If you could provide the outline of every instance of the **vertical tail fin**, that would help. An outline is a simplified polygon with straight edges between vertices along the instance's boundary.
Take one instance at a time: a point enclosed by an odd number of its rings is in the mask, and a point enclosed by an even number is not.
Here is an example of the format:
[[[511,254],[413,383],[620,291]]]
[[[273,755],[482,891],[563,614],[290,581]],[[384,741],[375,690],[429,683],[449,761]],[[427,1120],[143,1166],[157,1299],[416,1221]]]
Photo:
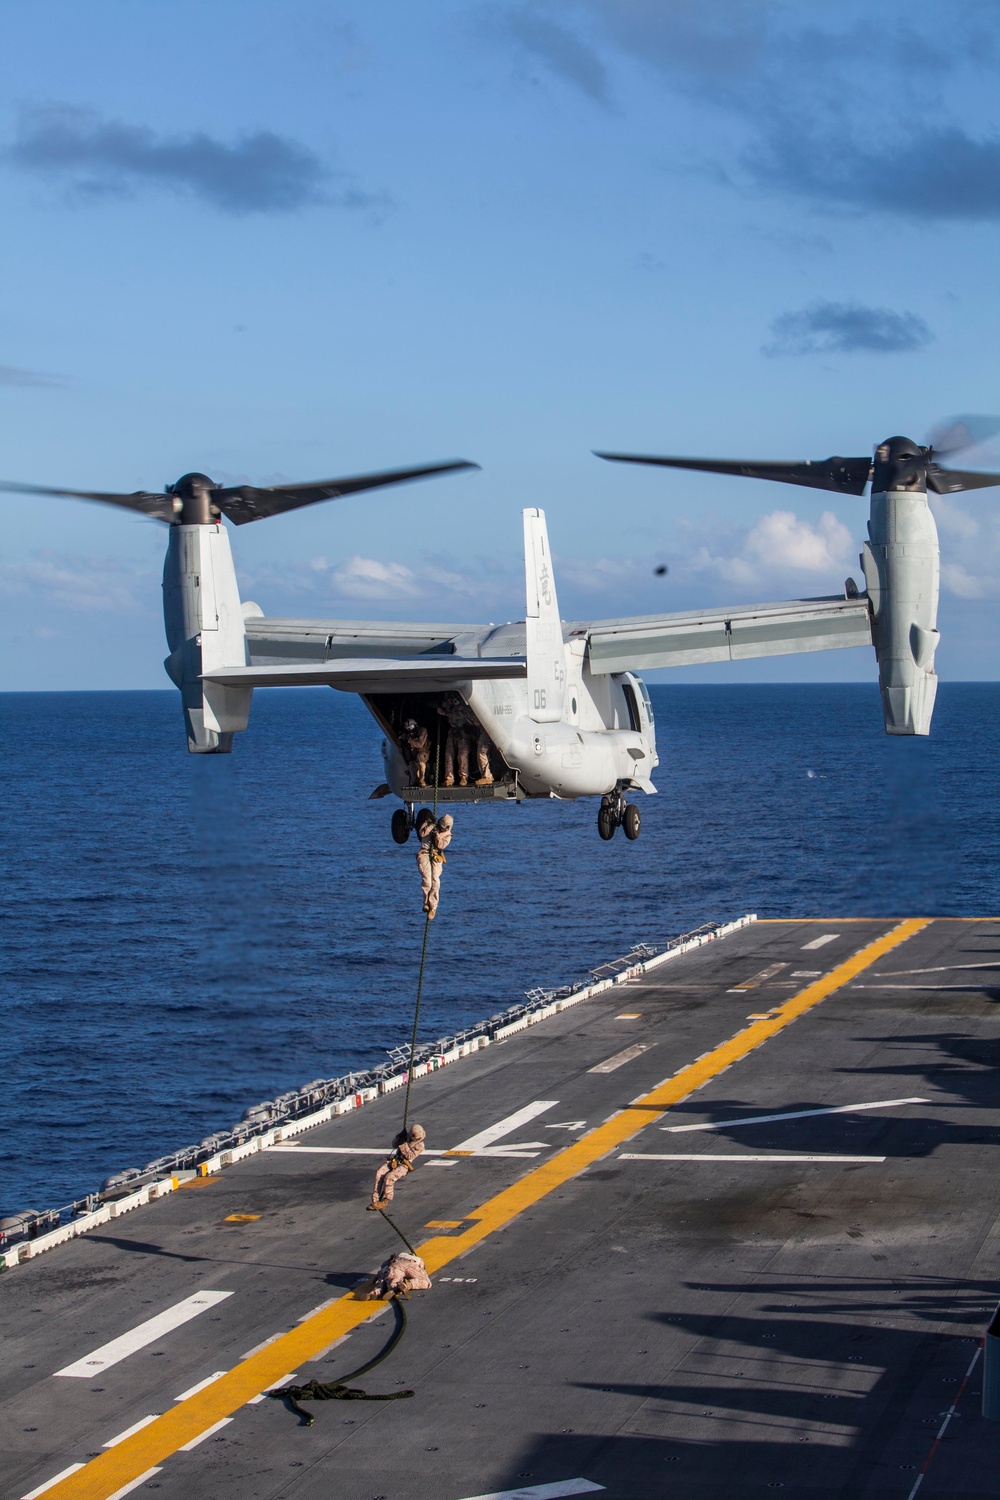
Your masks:
[[[556,722],[563,718],[566,675],[564,643],[552,569],[544,511],[526,508],[523,512],[526,589],[526,649],[529,716],[537,723]]]

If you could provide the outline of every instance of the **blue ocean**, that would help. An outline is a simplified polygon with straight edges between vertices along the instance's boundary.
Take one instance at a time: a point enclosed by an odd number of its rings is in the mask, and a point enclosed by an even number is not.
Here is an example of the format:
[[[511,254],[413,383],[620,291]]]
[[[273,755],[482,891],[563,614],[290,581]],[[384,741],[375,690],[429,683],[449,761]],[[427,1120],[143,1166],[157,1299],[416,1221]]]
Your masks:
[[[3,1019],[0,1054],[5,1123],[0,1148],[0,1212],[56,1206],[97,1187],[102,1179],[233,1124],[247,1106],[313,1079],[375,1062],[409,1036],[423,926],[414,851],[389,839],[390,802],[366,800],[382,776],[378,730],[356,698],[331,692],[257,692],[250,728],[230,757],[189,758],[173,692],[0,694],[5,752],[2,926]],[[982,915],[1000,911],[1000,684],[943,684],[930,740],[886,739],[874,685],[653,687],[660,758],[657,797],[640,798],[644,829],[638,843],[599,841],[594,802],[460,807],[437,920],[431,931],[421,1034],[434,1039],[519,1001],[527,987],[567,982],[640,941],[654,943],[708,920],[737,916]]]

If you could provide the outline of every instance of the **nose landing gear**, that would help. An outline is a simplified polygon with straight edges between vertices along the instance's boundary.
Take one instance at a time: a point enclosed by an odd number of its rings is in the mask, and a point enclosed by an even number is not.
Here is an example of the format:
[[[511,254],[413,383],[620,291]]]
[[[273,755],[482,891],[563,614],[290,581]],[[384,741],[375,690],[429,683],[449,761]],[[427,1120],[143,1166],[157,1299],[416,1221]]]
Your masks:
[[[606,841],[610,841],[619,825],[623,828],[627,838],[632,841],[638,838],[641,830],[641,816],[637,805],[626,803],[622,789],[617,787],[614,792],[603,795],[598,815],[598,831],[601,838]]]

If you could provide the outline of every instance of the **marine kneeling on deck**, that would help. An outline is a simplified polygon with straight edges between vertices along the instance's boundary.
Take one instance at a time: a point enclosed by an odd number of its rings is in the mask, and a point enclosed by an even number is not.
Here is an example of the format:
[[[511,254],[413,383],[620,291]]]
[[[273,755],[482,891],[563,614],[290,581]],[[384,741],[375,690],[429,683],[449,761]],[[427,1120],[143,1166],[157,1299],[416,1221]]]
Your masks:
[[[376,1172],[369,1211],[377,1211],[387,1206],[393,1200],[395,1184],[413,1170],[416,1159],[424,1151],[426,1132],[420,1124],[414,1124],[408,1128],[404,1127],[394,1138],[390,1155]]]

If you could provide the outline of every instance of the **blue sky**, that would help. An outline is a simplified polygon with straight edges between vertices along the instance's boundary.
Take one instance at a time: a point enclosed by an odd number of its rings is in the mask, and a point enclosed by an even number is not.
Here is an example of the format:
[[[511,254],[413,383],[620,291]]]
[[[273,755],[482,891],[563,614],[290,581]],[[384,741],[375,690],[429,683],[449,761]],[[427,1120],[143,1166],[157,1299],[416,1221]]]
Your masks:
[[[868,504],[784,486],[601,464],[590,449],[792,459],[863,453],[896,431],[921,439],[952,413],[1000,411],[996,274],[1000,179],[996,84],[1000,29],[995,5],[952,0],[945,28],[940,5],[651,0],[380,4],[246,0],[97,0],[88,6],[44,0],[0,10],[0,414],[0,477],[84,488],[155,489],[194,468],[225,480],[308,479],[462,456],[484,471],[329,504],[233,532],[243,592],[271,614],[496,621],[523,613],[519,508],[547,509],[563,615],[587,618],[832,592],[856,566]],[[0,496],[2,688],[165,687],[158,581],[165,535],[157,524],[79,502]],[[982,491],[937,504],[944,564],[939,671],[945,679],[997,677],[1000,492]],[[871,654],[851,651],[685,673],[683,681],[869,679]]]

